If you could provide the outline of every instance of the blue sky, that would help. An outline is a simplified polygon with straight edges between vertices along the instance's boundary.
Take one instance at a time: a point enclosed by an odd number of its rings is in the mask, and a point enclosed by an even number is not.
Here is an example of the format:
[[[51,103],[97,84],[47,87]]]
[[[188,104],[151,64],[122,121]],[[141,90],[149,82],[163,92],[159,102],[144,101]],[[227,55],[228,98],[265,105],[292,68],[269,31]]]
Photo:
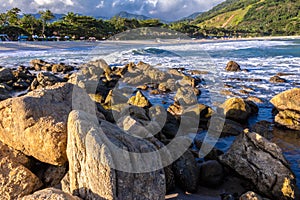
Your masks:
[[[0,0],[0,12],[4,12],[9,9],[16,7],[20,8],[24,13],[36,13],[40,10],[49,9],[53,12],[62,14],[70,11],[78,13],[87,15],[100,16],[105,16],[110,17],[121,11],[127,11],[131,13],[139,14],[143,14],[152,17],[160,18],[164,20],[175,20],[189,15],[195,12],[204,11],[208,10],[219,3],[225,0]]]

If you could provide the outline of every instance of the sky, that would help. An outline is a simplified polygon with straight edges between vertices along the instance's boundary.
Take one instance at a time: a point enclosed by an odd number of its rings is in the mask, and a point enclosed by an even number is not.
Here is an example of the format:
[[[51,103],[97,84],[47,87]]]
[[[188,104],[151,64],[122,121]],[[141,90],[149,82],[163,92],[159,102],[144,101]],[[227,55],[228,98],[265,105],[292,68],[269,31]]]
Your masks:
[[[0,12],[5,12],[13,7],[17,7],[21,9],[22,13],[36,13],[41,10],[50,9],[53,13],[62,14],[69,12],[73,12],[98,17],[102,16],[105,17],[111,17],[120,12],[121,11],[125,11],[136,14],[142,14],[150,17],[159,18],[165,20],[176,20],[189,15],[195,12],[206,11],[224,0],[0,0]]]

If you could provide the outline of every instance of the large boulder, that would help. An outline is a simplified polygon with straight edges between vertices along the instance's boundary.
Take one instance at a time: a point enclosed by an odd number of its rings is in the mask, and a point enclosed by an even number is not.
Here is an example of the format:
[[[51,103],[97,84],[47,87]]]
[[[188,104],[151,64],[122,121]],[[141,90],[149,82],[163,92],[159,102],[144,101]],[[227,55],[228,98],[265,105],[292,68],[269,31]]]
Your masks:
[[[29,158],[25,155],[19,151],[16,150],[4,144],[0,141],[0,159],[7,157],[12,161],[16,163],[18,163],[26,167],[30,167],[31,163]]]
[[[279,112],[278,113],[275,117],[275,122],[281,126],[291,129],[296,130],[300,130],[300,100],[299,102],[300,96],[300,88],[293,88],[295,89],[288,90],[279,94],[272,98],[270,102],[274,105]]]
[[[281,93],[273,97],[270,102],[279,110],[292,110],[300,112],[300,100],[299,102],[300,96],[300,88],[293,88],[295,89],[288,90]]]
[[[252,113],[253,114],[254,114],[258,112],[258,109],[256,105],[255,110],[253,106],[255,105],[253,102],[249,103],[249,102],[242,99],[243,98],[238,98],[234,97],[236,98],[231,98],[225,101],[220,107],[223,111],[223,112],[227,119],[228,118],[238,122],[246,122]]]
[[[73,196],[58,189],[52,188],[46,188],[48,189],[41,190],[34,193],[35,194],[28,195],[20,199],[21,200],[46,200],[44,199],[51,200],[80,200],[80,198],[75,196]]]
[[[154,157],[150,159],[145,159],[139,160],[140,153],[152,152],[157,150],[153,144],[145,140],[134,137],[123,131],[116,126],[106,121],[99,120],[94,116],[81,111],[72,111],[69,116],[68,125],[68,141],[67,152],[69,163],[69,188],[64,187],[66,191],[70,190],[74,194],[84,199],[125,199],[164,199],[165,195],[165,176],[163,170],[151,171],[147,173],[147,168],[151,169],[151,167],[157,165],[161,162],[159,157]],[[136,170],[139,171],[141,167],[145,167],[146,172],[142,173],[131,173]],[[128,152],[136,152],[135,157]]]
[[[0,159],[0,199],[10,200],[14,200],[18,198],[29,194],[35,191],[41,187],[42,186],[42,182],[29,170],[19,163],[15,162],[7,157],[5,157]]]
[[[32,156],[41,161],[47,163],[54,165],[63,165],[67,160],[66,152],[67,140],[67,121],[68,115],[72,109],[72,101],[75,100],[72,95],[74,86],[68,83],[61,83],[46,89],[32,91],[24,96],[10,99],[0,102],[0,119],[1,123],[0,130],[0,140],[4,143],[20,151],[29,156]],[[78,94],[76,97],[83,101],[85,96]]]
[[[227,153],[219,157],[220,161],[234,170],[238,174],[252,182],[252,183],[260,193],[270,198],[283,200],[290,199],[294,199],[295,195],[295,177],[290,168],[288,163],[284,157],[280,148],[275,144],[270,142],[258,134],[250,132],[246,130],[245,133],[238,136],[233,144]]]

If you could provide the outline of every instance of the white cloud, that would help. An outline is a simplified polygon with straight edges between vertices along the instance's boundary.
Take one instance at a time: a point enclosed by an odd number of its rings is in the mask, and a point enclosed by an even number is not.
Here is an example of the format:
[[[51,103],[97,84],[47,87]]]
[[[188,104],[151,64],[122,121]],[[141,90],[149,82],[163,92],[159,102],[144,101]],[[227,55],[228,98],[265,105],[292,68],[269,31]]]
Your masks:
[[[127,11],[133,13],[143,14],[152,17],[156,17],[161,18],[167,20],[171,20],[178,19],[196,12],[207,10],[213,6],[225,0],[221,0],[150,0],[8,0],[0,0],[0,12],[5,12],[5,11],[14,7],[18,7],[25,13],[32,13],[37,12],[44,9],[49,9],[53,12],[58,13],[66,13],[71,11],[89,15],[100,16],[112,16],[121,11]]]

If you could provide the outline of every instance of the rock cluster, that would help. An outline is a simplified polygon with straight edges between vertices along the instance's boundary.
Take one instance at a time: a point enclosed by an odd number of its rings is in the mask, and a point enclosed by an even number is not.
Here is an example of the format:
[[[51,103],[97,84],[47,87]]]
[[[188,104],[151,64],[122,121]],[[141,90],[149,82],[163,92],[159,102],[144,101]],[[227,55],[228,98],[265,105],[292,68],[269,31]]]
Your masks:
[[[166,194],[177,186],[186,192],[197,192],[199,185],[211,188],[220,187],[228,177],[232,177],[232,171],[242,177],[244,181],[253,185],[258,194],[251,192],[241,195],[241,199],[262,198],[263,196],[278,199],[294,199],[295,179],[279,147],[257,134],[244,131],[250,116],[258,113],[258,107],[252,101],[234,97],[227,100],[215,110],[206,105],[198,103],[198,98],[201,94],[200,88],[202,80],[200,75],[209,73],[194,70],[176,69],[161,71],[146,63],[130,63],[121,68],[111,67],[101,59],[79,66],[79,72],[72,74],[73,67],[62,64],[53,64],[40,60],[32,60],[30,68],[8,69],[0,67],[0,199],[64,199],[68,200],[91,199],[164,199]],[[215,148],[203,158],[199,156],[199,150],[206,145],[198,132],[220,132],[221,137],[238,136],[227,154]],[[297,98],[298,91],[290,93],[276,97],[272,101],[281,114],[293,111],[296,120],[299,109]],[[11,98],[12,90],[26,88],[26,92],[21,96]],[[166,102],[158,99],[156,95],[167,96],[173,100]],[[230,70],[239,71],[239,66],[233,62],[229,66]],[[265,132],[260,123],[252,128],[258,132]],[[223,194],[224,198],[231,198],[232,194]],[[36,76],[31,74],[30,70],[38,71]],[[191,134],[198,134],[195,138],[191,140]],[[151,158],[140,156],[150,154]],[[20,87],[23,79],[25,87]],[[61,74],[69,74],[62,78]]]

